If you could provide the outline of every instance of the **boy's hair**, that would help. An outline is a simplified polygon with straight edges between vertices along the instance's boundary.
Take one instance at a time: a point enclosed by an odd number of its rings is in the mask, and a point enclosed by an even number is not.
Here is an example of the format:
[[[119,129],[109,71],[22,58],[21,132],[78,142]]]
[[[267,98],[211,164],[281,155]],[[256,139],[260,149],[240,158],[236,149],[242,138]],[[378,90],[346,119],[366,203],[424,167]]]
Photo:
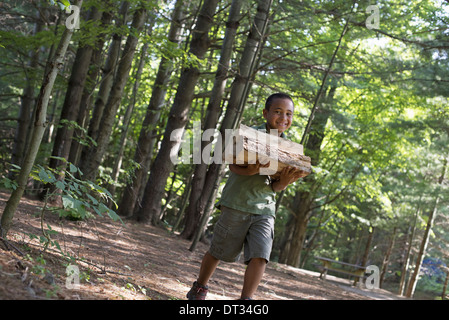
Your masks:
[[[268,111],[275,100],[280,99],[287,99],[289,100],[294,104],[293,100],[292,100],[291,96],[285,93],[274,93],[267,98],[265,105],[265,109]]]

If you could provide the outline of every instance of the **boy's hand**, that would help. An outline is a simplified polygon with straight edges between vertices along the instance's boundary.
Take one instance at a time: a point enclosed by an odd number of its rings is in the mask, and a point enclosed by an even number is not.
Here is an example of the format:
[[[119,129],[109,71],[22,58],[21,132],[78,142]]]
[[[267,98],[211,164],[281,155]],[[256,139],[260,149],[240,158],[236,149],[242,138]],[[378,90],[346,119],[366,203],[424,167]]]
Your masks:
[[[268,167],[269,166],[269,162],[265,164],[261,164],[261,163],[257,161],[256,163],[252,164],[243,165],[231,164],[230,166],[230,170],[235,173],[241,175],[252,175],[259,174],[260,170],[260,168]]]
[[[253,175],[261,173],[260,172],[260,168],[264,168],[269,167],[269,162],[265,164],[261,164],[258,160],[255,164],[248,164],[247,167],[249,174],[249,175]]]
[[[275,181],[272,185],[274,191],[281,191],[285,189],[288,185],[296,181],[300,178],[307,176],[308,174],[307,172],[297,169],[293,167],[284,167],[281,172],[279,180]]]

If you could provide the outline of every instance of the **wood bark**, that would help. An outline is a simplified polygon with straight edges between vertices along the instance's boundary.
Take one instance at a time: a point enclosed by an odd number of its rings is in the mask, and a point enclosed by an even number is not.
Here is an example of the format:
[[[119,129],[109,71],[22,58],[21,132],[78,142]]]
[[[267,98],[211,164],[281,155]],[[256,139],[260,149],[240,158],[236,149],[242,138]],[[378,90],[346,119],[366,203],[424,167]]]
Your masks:
[[[375,228],[371,226],[368,229],[368,238],[366,243],[364,252],[361,263],[361,266],[366,266],[368,262],[369,258],[369,255],[371,251],[372,243],[374,235]]]
[[[74,29],[69,29],[65,28],[54,57],[49,66],[48,70],[43,79],[36,105],[36,116],[34,122],[33,131],[29,147],[25,156],[22,167],[16,179],[17,189],[13,191],[7,202],[0,221],[0,236],[5,239],[11,226],[12,220],[26,187],[27,181],[35,161],[47,124],[47,110],[52,90],[58,73],[64,64],[65,55],[71,39]],[[80,9],[83,1],[79,0],[76,4]]]
[[[134,83],[131,95],[131,100],[126,109],[125,113],[123,117],[123,122],[120,139],[118,145],[119,150],[115,159],[113,168],[111,176],[114,183],[107,188],[113,196],[115,192],[115,183],[118,182],[120,170],[122,165],[123,157],[127,140],[127,137],[131,120],[132,114],[135,106],[142,73],[145,63],[149,44],[148,42],[143,44],[138,64],[134,78]]]
[[[304,155],[303,147],[302,145],[275,135],[259,131],[244,125],[240,125],[239,129],[234,132],[233,139],[226,145],[224,155],[225,161],[229,163],[242,164],[254,163],[257,161],[263,164],[269,163],[269,167],[265,168],[266,173],[275,179],[278,178],[283,168],[290,166],[309,173],[311,172],[311,161],[310,157]]]
[[[160,204],[163,196],[166,182],[168,177],[174,166],[171,160],[171,154],[177,154],[181,144],[180,140],[172,140],[171,134],[177,130],[184,130],[188,120],[190,107],[193,99],[196,84],[200,74],[198,68],[192,64],[182,70],[175,99],[171,108],[160,149],[152,167],[157,169],[151,171],[145,190],[142,207],[135,215],[136,220],[142,222],[147,222],[152,221],[153,224],[157,224],[161,208]],[[213,18],[219,0],[211,0],[203,3],[195,28],[193,30],[192,40],[189,52],[199,59],[203,59],[210,45],[208,33],[213,23]]]
[[[313,187],[309,190],[297,192],[290,207],[295,214],[289,217],[290,222],[284,235],[284,239],[281,242],[281,262],[294,266],[299,266],[300,260],[300,256],[302,249],[308,222],[313,214],[312,207],[314,199],[314,191],[315,179],[313,175],[309,175],[303,180]],[[305,151],[311,159],[311,165],[314,166],[318,164],[320,160],[321,145],[324,138],[325,129],[330,115],[329,108],[332,102],[336,87],[330,87],[327,91],[326,96],[316,109],[313,123],[311,124],[309,137],[305,146]]]

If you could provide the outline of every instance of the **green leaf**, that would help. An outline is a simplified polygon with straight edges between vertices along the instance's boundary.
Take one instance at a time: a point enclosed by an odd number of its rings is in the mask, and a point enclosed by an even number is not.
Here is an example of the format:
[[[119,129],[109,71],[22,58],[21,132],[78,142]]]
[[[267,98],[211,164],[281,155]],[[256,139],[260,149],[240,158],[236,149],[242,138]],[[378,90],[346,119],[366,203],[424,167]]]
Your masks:
[[[56,180],[55,176],[50,172],[45,170],[46,169],[42,168],[41,169],[38,174],[40,179],[44,182],[47,183],[54,183]]]
[[[75,208],[75,199],[69,196],[63,195],[62,198],[63,203],[63,207],[66,209]]]
[[[67,7],[71,6],[71,3],[67,0],[59,0],[58,2],[62,3],[65,7]]]
[[[71,173],[75,173],[79,170],[78,169],[75,165],[74,166],[71,162],[69,166],[70,166],[70,171]]]
[[[61,181],[57,181],[55,185],[56,187],[57,188],[61,190],[64,190],[65,188],[65,184]]]
[[[97,205],[99,204],[98,200],[91,196],[90,194],[86,193],[87,197],[92,201],[93,205]]]

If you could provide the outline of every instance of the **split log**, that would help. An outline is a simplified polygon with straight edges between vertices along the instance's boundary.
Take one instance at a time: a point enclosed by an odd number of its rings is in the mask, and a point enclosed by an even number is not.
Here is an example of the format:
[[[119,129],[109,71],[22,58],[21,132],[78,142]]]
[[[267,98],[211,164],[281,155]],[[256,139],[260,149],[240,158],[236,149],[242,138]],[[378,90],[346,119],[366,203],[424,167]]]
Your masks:
[[[275,178],[279,177],[280,172],[284,167],[289,166],[294,167],[304,172],[311,173],[311,161],[310,157],[304,155],[302,145],[286,139],[282,138],[275,134],[269,134],[241,124],[240,128],[234,131],[233,138],[228,141],[225,148],[224,159],[227,163],[240,164],[246,164],[255,163],[258,161],[262,164],[267,164],[269,161],[269,167],[265,168],[261,168],[260,174],[267,174]]]

